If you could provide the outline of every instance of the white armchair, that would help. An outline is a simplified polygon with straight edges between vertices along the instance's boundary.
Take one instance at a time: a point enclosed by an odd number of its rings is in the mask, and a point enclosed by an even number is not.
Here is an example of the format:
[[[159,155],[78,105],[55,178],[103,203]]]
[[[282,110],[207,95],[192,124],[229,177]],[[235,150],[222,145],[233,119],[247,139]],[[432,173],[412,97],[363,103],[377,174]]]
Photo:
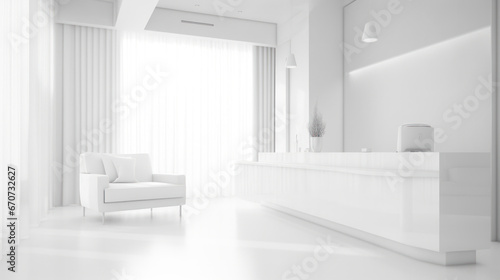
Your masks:
[[[110,178],[106,173],[102,158],[103,154],[95,153],[85,153],[80,156],[80,197],[84,217],[86,208],[98,211],[102,214],[102,220],[104,224],[106,212],[122,211],[127,210],[143,209],[172,206],[180,206],[180,214],[182,217],[182,206],[186,201],[186,184],[184,175],[156,174],[152,174],[151,162],[148,154],[141,154],[119,155],[123,157],[135,158],[136,162],[135,169],[137,182],[133,183],[116,183],[110,182]]]

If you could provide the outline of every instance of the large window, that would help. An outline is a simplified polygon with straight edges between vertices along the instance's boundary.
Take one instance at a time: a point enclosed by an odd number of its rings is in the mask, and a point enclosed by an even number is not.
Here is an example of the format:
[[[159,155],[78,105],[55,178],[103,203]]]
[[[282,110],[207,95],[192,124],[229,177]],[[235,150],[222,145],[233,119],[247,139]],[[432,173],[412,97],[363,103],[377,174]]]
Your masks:
[[[203,194],[231,195],[228,179],[234,167],[232,162],[251,157],[254,111],[253,100],[253,47],[246,44],[197,38],[169,36],[161,34],[143,33],[123,33],[118,36],[120,51],[118,52],[119,72],[118,102],[114,108],[117,113],[117,153],[148,153],[152,156],[153,172],[187,174],[188,196],[197,196]]]

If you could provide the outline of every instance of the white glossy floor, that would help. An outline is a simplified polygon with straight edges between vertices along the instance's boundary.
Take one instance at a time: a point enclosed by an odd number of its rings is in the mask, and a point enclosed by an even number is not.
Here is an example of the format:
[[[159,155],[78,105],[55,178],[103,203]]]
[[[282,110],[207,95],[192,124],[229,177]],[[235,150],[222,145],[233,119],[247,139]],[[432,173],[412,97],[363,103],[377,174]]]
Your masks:
[[[492,249],[479,252],[477,265],[445,267],[420,262],[335,232],[255,204],[235,199],[217,199],[211,201],[209,207],[196,216],[179,221],[178,208],[156,209],[152,220],[149,210],[112,213],[107,216],[106,224],[102,226],[99,214],[88,211],[86,219],[81,217],[81,207],[58,208],[51,211],[50,218],[39,227],[33,230],[31,238],[24,240],[20,252],[19,273],[15,276],[5,271],[5,263],[1,265],[0,279],[65,279],[147,280],[160,279],[218,280],[339,279],[381,279],[388,280],[437,279],[441,280],[500,279],[500,243],[492,243]],[[328,251],[321,249],[319,239],[329,242]]]

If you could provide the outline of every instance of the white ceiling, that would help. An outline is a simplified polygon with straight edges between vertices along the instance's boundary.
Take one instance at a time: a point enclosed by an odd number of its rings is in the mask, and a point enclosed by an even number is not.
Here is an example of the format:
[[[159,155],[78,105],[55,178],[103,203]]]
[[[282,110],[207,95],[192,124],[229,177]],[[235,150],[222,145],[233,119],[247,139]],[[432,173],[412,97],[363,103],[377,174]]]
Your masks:
[[[157,7],[183,11],[214,15],[252,20],[264,22],[277,23],[283,23],[302,10],[307,9],[309,0],[159,0]],[[219,11],[215,7],[218,6]],[[225,9],[226,12],[222,13]]]

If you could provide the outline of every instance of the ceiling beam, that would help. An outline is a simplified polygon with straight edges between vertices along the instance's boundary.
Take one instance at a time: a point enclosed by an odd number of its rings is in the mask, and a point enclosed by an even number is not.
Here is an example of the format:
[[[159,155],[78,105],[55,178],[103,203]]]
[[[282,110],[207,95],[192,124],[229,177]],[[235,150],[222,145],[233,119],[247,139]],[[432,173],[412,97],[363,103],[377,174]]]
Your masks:
[[[100,28],[113,28],[114,19],[113,14],[114,5],[113,2],[94,0],[66,0],[57,5],[58,11],[57,10],[55,20],[57,23],[66,24],[97,27]]]
[[[159,0],[123,0],[117,1],[116,8],[116,18],[115,27],[116,29],[139,30],[144,30],[155,9],[157,5]]]

